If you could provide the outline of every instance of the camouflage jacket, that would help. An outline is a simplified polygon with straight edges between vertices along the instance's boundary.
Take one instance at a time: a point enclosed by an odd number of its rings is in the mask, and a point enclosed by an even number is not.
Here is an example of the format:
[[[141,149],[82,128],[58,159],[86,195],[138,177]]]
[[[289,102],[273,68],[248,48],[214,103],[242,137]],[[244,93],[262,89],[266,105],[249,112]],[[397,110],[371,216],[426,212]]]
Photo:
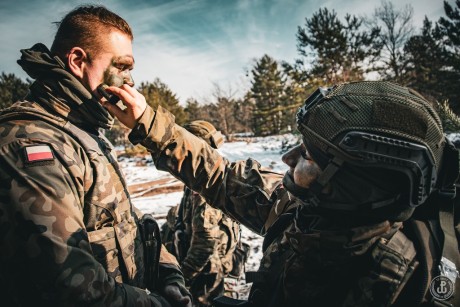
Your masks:
[[[180,205],[183,206],[182,215],[182,220],[184,224],[186,237],[189,248],[181,264],[182,271],[186,279],[191,280],[199,274],[206,273],[214,273],[225,276],[232,270],[232,255],[235,250],[240,231],[238,223],[233,221],[220,210],[212,208],[206,202],[198,193],[192,191],[187,193],[188,188],[185,187],[184,195]]]
[[[400,230],[403,223],[384,221],[355,226],[346,220],[323,215],[316,211],[313,204],[305,203],[292,196],[281,184],[282,176],[266,170],[257,162],[250,158],[244,161],[229,162],[204,142],[174,123],[174,116],[159,106],[156,112],[148,107],[129,136],[132,143],[141,143],[149,150],[158,169],[168,171],[204,197],[209,204],[221,210],[254,231],[265,236],[263,248],[264,252],[258,272],[251,278],[254,283],[250,298],[253,304],[259,306],[388,306],[393,304],[418,264],[413,243]]]
[[[62,113],[49,111],[54,106],[25,100],[0,113],[0,196],[0,284],[2,305],[9,306],[21,305],[66,306],[82,305],[89,306],[161,306],[160,300],[145,292],[143,250],[138,225],[139,221],[133,210],[125,182],[110,143],[96,129],[85,130],[74,125]],[[164,285],[172,283],[184,284],[175,258],[162,249],[160,277]]]

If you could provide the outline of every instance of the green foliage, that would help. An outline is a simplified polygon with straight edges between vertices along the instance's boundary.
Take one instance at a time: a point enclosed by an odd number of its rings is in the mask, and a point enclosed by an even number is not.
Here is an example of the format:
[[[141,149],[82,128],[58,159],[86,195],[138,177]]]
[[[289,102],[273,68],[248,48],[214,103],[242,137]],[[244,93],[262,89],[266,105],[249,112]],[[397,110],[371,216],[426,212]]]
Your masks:
[[[138,90],[146,99],[148,105],[149,105],[155,110],[159,105],[163,107],[172,113],[175,117],[176,123],[180,124],[184,124],[187,120],[187,116],[182,106],[180,106],[179,101],[176,95],[171,91],[167,85],[160,81],[160,79],[156,78],[153,83],[146,82],[142,82],[139,87]]]
[[[436,102],[436,108],[441,119],[444,131],[444,132],[449,133],[459,133],[460,131],[460,117],[453,112],[449,105],[448,101],[444,101],[443,103]]]
[[[254,107],[252,103],[246,99],[238,99],[234,101],[232,108],[233,116],[235,120],[234,126],[231,133],[245,133],[252,132],[251,124],[253,115],[253,111]]]
[[[446,18],[442,17],[440,18],[438,23],[439,29],[444,36],[446,47],[446,52],[449,64],[446,70],[448,70],[449,74],[445,76],[449,85],[443,92],[443,97],[448,99],[454,111],[458,114],[460,114],[460,0],[455,0],[456,7],[451,6],[447,1],[444,1],[444,9],[446,14]]]
[[[456,8],[452,6],[446,1],[444,1],[444,8],[447,18],[441,17],[439,21],[440,27],[449,39],[448,44],[453,47],[455,47],[457,51],[460,46],[460,0],[456,0]],[[457,52],[457,57],[460,56]]]
[[[7,74],[2,72],[0,79],[0,109],[8,107],[18,100],[21,100],[27,95],[29,86],[31,82],[29,79],[27,82],[24,82],[13,74]]]
[[[432,22],[425,18],[421,34],[412,36],[406,44],[405,49],[408,55],[408,73],[406,85],[415,89],[425,96],[433,100],[440,101],[449,100],[454,111],[460,112],[460,67],[455,67],[455,60],[454,56],[445,44],[446,38],[445,31],[441,29],[437,23],[433,26]]]
[[[313,14],[311,18],[306,18],[305,27],[298,27],[297,36],[297,47],[299,54],[304,58],[297,61],[298,63],[305,64],[309,64],[313,67],[305,72],[309,75],[309,82],[318,86],[363,79],[363,75],[365,68],[365,62],[377,54],[375,42],[379,31],[378,29],[371,29],[370,31],[362,30],[363,18],[359,18],[348,14],[345,17],[345,23],[339,20],[335,11],[330,11],[326,8],[323,8]]]
[[[208,113],[201,107],[199,103],[196,99],[191,99],[191,98],[186,101],[186,106],[184,110],[187,115],[188,121],[200,120],[204,120],[209,121],[208,118]]]
[[[254,100],[253,123],[253,131],[256,136],[263,136],[277,134],[284,128],[285,120],[285,116],[291,107],[290,103],[287,99],[286,92],[286,78],[283,73],[279,68],[278,62],[269,56],[265,55],[256,62],[254,68],[251,70],[253,79],[249,96]]]
[[[235,94],[231,89],[227,91],[222,90],[216,83],[215,85],[213,93],[213,98],[205,103],[201,103],[194,99],[188,99],[186,104],[185,111],[188,117],[188,121],[199,120],[205,120],[213,124],[217,130],[221,131],[222,134],[226,136],[227,141],[231,141],[234,133],[248,132],[252,131],[249,124],[252,118],[252,106],[247,100],[234,98]]]

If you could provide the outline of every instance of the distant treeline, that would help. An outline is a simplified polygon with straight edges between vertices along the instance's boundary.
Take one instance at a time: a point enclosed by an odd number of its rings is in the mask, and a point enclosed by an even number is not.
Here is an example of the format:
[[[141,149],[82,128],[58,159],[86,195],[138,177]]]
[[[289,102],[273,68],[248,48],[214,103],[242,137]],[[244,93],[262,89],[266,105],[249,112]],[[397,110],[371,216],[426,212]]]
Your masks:
[[[137,87],[152,107],[160,105],[171,111],[179,124],[196,119],[210,120],[229,140],[234,133],[250,132],[257,136],[271,135],[295,130],[295,113],[306,97],[320,86],[329,86],[335,83],[369,79],[376,80],[388,80],[413,88],[431,100],[440,112],[446,132],[460,131],[460,122],[457,116],[460,112],[460,0],[456,0],[454,6],[444,1],[444,16],[437,21],[431,21],[425,16],[422,28],[416,29],[412,26],[413,8],[409,5],[396,9],[392,2],[385,0],[370,16],[358,17],[347,13],[342,20],[335,11],[322,8],[305,18],[305,24],[299,26],[296,33],[298,58],[294,63],[278,60],[266,54],[256,60],[247,73],[250,78],[249,90],[241,97],[237,97],[237,90],[224,90],[216,83],[212,96],[200,101],[194,98],[187,99],[185,107],[180,105],[176,94],[157,77],[154,82],[143,82]],[[13,74],[2,73],[0,79],[0,108],[6,107],[26,94],[31,80],[22,81]],[[117,144],[122,144],[126,141],[124,128],[117,124],[108,136]]]

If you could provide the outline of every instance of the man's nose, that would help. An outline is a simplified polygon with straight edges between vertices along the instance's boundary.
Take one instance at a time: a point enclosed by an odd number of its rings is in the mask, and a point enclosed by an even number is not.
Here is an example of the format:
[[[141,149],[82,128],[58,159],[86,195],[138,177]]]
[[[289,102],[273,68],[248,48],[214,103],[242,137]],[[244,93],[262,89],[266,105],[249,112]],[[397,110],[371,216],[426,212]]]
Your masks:
[[[134,87],[135,84],[131,74],[128,70],[127,72],[124,73],[123,80],[124,84],[126,84],[130,86],[130,87]]]
[[[286,152],[282,157],[282,161],[287,165],[290,167],[295,167],[297,163],[299,156],[297,147],[296,147]]]

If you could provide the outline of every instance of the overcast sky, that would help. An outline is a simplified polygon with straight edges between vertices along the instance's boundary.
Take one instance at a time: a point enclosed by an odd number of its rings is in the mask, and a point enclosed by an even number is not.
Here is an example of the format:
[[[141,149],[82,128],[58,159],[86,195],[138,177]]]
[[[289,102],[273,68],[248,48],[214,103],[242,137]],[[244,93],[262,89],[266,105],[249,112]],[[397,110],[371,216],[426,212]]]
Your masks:
[[[305,20],[322,7],[336,10],[341,19],[346,13],[370,16],[376,7],[380,6],[380,0],[188,0],[103,0],[99,1],[51,0],[2,0],[0,4],[0,72],[13,73],[24,80],[27,76],[16,62],[20,55],[19,50],[30,47],[39,41],[50,47],[56,28],[52,22],[60,20],[66,13],[77,5],[88,3],[102,4],[127,20],[134,32],[133,46],[136,65],[133,71],[133,78],[138,85],[142,81],[152,81],[158,77],[175,93],[183,104],[187,98],[192,97],[202,100],[211,97],[215,83],[225,91],[240,91],[236,93],[242,95],[250,82],[245,72],[251,68],[255,60],[267,54],[277,60],[291,62],[298,58],[295,37],[298,25],[304,27]],[[416,29],[420,28],[425,15],[434,22],[444,15],[442,0],[393,0],[396,9],[410,3],[414,10],[414,25]],[[454,0],[448,0],[453,4]]]

